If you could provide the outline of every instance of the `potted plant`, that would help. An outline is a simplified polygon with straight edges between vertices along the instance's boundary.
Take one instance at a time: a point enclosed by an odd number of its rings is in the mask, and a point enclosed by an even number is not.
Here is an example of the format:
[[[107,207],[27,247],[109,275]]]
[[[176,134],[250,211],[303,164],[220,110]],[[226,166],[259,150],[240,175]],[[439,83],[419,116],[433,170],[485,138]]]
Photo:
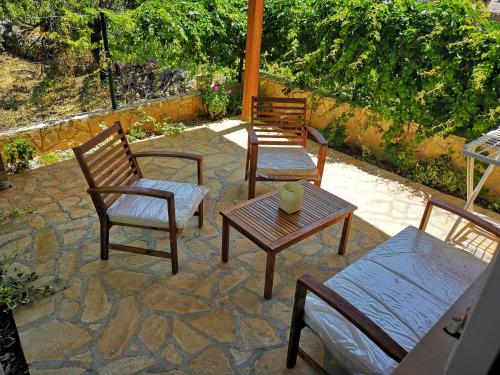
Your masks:
[[[230,102],[230,97],[232,94],[232,90],[227,88],[223,82],[215,81],[210,84],[203,84],[203,83],[198,86],[198,91],[200,96],[200,100],[208,116],[212,120],[219,119],[226,115],[228,106]]]

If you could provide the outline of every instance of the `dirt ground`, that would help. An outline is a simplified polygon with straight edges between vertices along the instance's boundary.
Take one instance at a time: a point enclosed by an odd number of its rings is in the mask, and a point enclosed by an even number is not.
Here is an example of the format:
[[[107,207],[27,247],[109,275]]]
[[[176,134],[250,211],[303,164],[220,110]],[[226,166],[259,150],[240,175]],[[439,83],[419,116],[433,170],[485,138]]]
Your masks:
[[[27,125],[34,122],[60,118],[95,109],[109,107],[106,84],[101,86],[95,75],[70,78],[55,79],[47,76],[43,65],[18,58],[8,53],[0,53],[0,130]]]

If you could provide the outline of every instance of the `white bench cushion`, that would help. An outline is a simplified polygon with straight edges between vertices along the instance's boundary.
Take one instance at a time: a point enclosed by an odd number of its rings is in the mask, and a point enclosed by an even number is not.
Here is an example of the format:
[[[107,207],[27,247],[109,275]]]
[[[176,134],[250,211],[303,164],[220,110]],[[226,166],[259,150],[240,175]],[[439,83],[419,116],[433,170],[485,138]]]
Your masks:
[[[257,174],[267,178],[292,177],[302,178],[319,177],[319,173],[317,169],[316,165],[309,155],[306,149],[302,147],[287,147],[278,146],[274,147],[259,147],[258,151],[257,170]]]
[[[160,228],[168,228],[168,223],[167,200],[145,196],[123,194],[109,207],[107,213],[110,220],[117,223],[145,226]],[[177,228],[183,228],[196,211],[199,205],[209,190],[204,187],[196,184],[146,179],[140,179],[131,186],[149,188],[172,192],[174,195],[176,222]]]
[[[406,350],[410,351],[478,276],[484,269],[486,265],[466,252],[448,245],[434,237],[413,227],[408,227],[376,248],[367,255],[324,283],[351,303],[378,325]],[[326,347],[354,373],[373,373],[388,374],[398,365],[375,344],[337,312],[317,297],[309,292],[305,306],[305,323],[320,336]]]

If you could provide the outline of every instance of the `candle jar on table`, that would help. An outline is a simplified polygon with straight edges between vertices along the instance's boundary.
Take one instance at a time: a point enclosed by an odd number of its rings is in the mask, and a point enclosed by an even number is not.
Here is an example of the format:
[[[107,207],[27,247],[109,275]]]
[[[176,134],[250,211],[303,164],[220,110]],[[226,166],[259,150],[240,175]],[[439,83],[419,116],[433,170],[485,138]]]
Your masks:
[[[301,209],[303,197],[304,190],[303,186],[297,183],[285,183],[282,187],[279,205],[280,209],[284,211],[289,214],[295,213]]]

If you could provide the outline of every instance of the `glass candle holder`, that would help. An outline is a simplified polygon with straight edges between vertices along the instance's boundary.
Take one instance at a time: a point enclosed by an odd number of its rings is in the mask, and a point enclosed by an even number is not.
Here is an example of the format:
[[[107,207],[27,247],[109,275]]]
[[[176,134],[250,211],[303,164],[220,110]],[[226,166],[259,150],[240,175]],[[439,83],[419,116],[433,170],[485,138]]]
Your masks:
[[[284,211],[289,214],[295,213],[301,209],[303,198],[304,189],[303,186],[297,183],[285,183],[282,187],[279,204],[280,209]]]

